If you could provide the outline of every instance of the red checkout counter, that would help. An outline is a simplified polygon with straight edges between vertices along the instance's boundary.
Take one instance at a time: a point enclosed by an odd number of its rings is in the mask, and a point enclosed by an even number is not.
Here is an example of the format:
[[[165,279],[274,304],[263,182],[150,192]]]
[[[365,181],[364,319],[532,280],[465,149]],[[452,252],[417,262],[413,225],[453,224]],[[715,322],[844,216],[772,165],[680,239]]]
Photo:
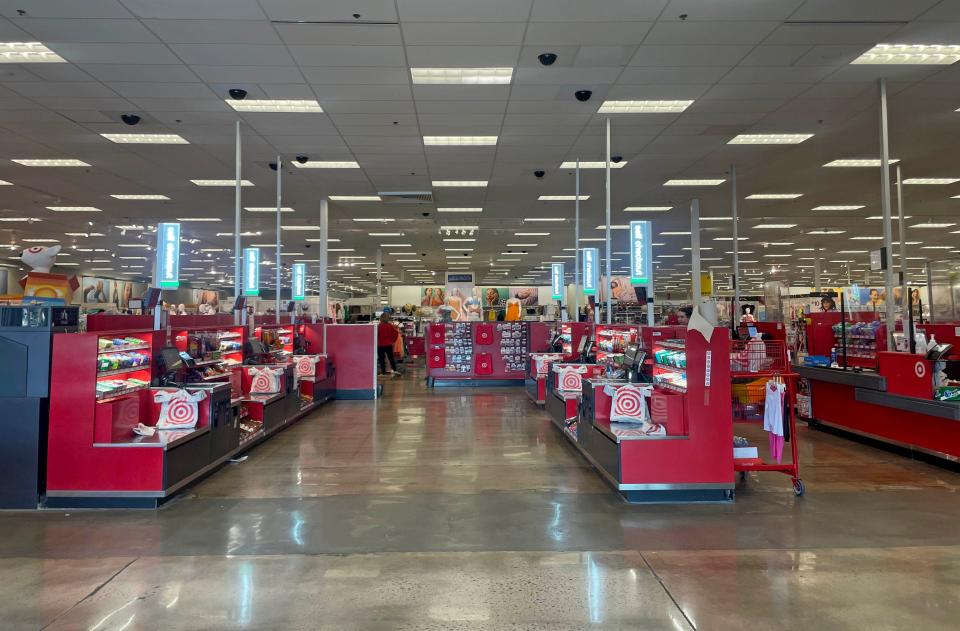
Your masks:
[[[568,403],[551,414],[554,423],[600,474],[622,497],[631,502],[676,502],[731,501],[734,487],[733,431],[728,330],[716,327],[708,342],[699,332],[689,332],[684,340],[676,339],[653,341],[653,392],[649,404],[651,421],[664,428],[664,434],[646,435],[635,424],[610,422],[613,397],[608,392],[624,385],[624,381],[590,377],[583,379],[578,420],[560,419],[572,411]],[[557,372],[563,365],[553,363],[552,369]]]
[[[939,401],[934,398],[934,362],[915,354],[881,351],[878,355],[878,370],[874,372],[796,366],[796,372],[809,381],[811,400],[811,425],[836,430],[882,443],[909,454],[935,461],[960,462],[960,401]]]
[[[450,386],[471,386],[524,385],[529,352],[544,352],[549,348],[550,325],[544,322],[454,322],[428,324],[426,330],[427,358],[427,387]]]

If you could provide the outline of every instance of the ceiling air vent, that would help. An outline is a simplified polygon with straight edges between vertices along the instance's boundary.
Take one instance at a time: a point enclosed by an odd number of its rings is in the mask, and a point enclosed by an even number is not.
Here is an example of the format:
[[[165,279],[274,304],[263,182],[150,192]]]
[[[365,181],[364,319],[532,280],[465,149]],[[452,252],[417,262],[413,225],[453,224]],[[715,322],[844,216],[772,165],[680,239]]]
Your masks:
[[[396,192],[379,192],[378,194],[381,198],[382,202],[386,204],[412,204],[417,205],[432,204],[434,200],[432,195],[432,191],[411,191],[407,192],[400,191]]]

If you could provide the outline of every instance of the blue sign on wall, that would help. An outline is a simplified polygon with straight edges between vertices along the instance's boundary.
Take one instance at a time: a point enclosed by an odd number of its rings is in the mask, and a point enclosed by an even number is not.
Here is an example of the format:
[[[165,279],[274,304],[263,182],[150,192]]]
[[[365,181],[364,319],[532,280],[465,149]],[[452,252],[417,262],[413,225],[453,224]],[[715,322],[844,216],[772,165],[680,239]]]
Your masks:
[[[157,234],[157,267],[158,283],[161,288],[179,288],[180,232],[180,223],[159,223]]]
[[[259,282],[260,256],[258,248],[246,248],[243,252],[243,263],[244,267],[243,278],[243,293],[247,296],[259,296]]]

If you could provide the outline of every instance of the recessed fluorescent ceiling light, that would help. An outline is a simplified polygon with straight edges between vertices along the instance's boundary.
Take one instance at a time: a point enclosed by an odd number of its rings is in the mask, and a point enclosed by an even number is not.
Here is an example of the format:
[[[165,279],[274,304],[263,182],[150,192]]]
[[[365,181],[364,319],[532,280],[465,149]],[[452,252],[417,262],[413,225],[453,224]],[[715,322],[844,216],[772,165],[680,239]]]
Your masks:
[[[625,224],[611,224],[610,227],[611,230],[628,230],[630,225]],[[606,229],[607,226],[605,225],[599,225],[595,228],[599,230],[602,229]]]
[[[700,222],[707,221],[732,221],[732,217],[700,217]]]
[[[378,202],[382,200],[379,195],[364,196],[364,195],[357,196],[341,195],[331,195],[328,200],[335,201],[355,201],[359,202],[364,201]]]
[[[427,146],[491,146],[497,144],[498,136],[423,136],[423,143]]]
[[[526,222],[562,222],[566,220],[563,218],[524,218],[523,221]]]
[[[813,230],[807,233],[813,235],[829,235],[842,234],[846,232],[845,230],[833,229],[816,229],[818,230]]]
[[[931,229],[952,227],[957,224],[953,223],[943,222],[937,222],[927,221],[929,222],[920,223],[909,226],[912,228],[931,228]]]
[[[320,231],[320,226],[301,225],[283,225],[280,229],[287,231]]]
[[[880,215],[872,215],[874,216],[870,216],[866,217],[866,219],[871,220],[882,220],[884,216]],[[910,219],[913,217],[909,215],[904,215],[904,219]],[[896,219],[896,216],[892,217]]]
[[[850,240],[882,240],[885,238],[882,236],[854,236],[850,238],[852,239]]]
[[[91,165],[83,161],[76,159],[12,159],[13,162],[30,167],[89,167]]]
[[[436,180],[431,182],[433,187],[488,187],[488,181],[482,180]]]
[[[451,213],[478,213],[482,212],[482,208],[472,208],[466,207],[462,208],[444,207],[438,207],[436,212]]]
[[[156,200],[169,200],[170,198],[164,195],[158,194],[112,194],[111,197],[121,200],[137,200],[141,201]]]
[[[103,212],[99,208],[88,206],[48,206],[47,209],[56,212]]]
[[[509,243],[508,242],[507,247],[537,247],[538,245],[539,244],[533,243]]]
[[[353,218],[353,222],[380,222],[382,223],[393,222],[396,220],[393,218]]]
[[[767,194],[753,194],[746,197],[745,199],[752,200],[786,200],[799,198],[803,194],[793,193],[769,193]]]
[[[192,179],[189,181],[198,186],[224,187],[228,186],[232,187],[236,187],[236,180],[230,179]],[[243,187],[254,186],[252,182],[242,178],[240,185]]]
[[[663,186],[715,186],[723,183],[726,179],[672,179],[665,182]]]
[[[812,137],[813,134],[768,133],[770,134],[740,134],[731,139],[727,144],[766,145],[799,144]]]
[[[960,60],[960,45],[928,44],[877,44],[850,63],[854,65],[950,65]]]
[[[606,167],[606,163],[602,161],[580,161],[580,168],[587,169],[600,169]],[[560,168],[565,168],[567,169],[576,168],[577,164],[575,161],[565,161],[561,163]],[[609,166],[613,169],[623,168],[629,162],[621,160],[620,162],[611,162]]]
[[[221,222],[221,218],[211,217],[178,217],[176,221],[185,222]]]
[[[690,231],[666,231],[658,233],[661,236],[676,236],[691,235]]]
[[[670,206],[629,206],[622,209],[626,212],[663,212],[671,210],[674,207]]]
[[[844,211],[857,210],[861,209],[865,207],[864,205],[820,205],[822,206],[815,207],[811,210],[818,211],[816,210],[825,211]]]
[[[484,85],[509,84],[512,78],[513,68],[411,68],[411,75],[413,84],[447,84],[470,85]]]
[[[578,196],[572,195],[541,195],[538,197],[538,201],[575,201]],[[586,201],[591,197],[588,195],[580,195],[579,198],[580,201]]]
[[[0,42],[0,63],[66,63],[64,59],[40,42]]]
[[[513,236],[548,236],[552,233],[546,232],[516,232]]]
[[[274,205],[273,207],[244,207],[245,210],[249,212],[266,213],[276,213],[277,209]],[[283,213],[290,213],[295,212],[293,208],[289,207],[281,207],[280,211]]]
[[[960,181],[960,178],[946,178],[924,177],[916,177],[914,178],[908,178],[903,180],[903,184],[926,185],[946,185],[953,184]]]
[[[176,134],[147,134],[119,133],[102,133],[101,136],[115,143],[122,144],[190,144],[187,140]]]
[[[787,229],[796,227],[797,224],[787,223],[763,223],[752,226],[756,229]]]
[[[881,166],[881,159],[837,159],[822,165],[825,167],[872,167],[877,168]],[[896,164],[900,159],[891,159],[887,162],[890,164]]]
[[[305,163],[301,163],[297,161],[292,162],[293,166],[300,168],[325,169],[359,169],[360,165],[355,161],[317,161],[311,160]]]
[[[248,99],[240,101],[229,99],[224,101],[235,110],[239,112],[272,112],[295,113],[322,113],[323,110],[316,100],[311,99],[303,100],[275,99]]]
[[[597,113],[679,113],[684,111],[694,102],[691,100],[607,100],[602,103]]]
[[[953,248],[953,246],[923,246],[919,249],[930,250],[949,250]]]

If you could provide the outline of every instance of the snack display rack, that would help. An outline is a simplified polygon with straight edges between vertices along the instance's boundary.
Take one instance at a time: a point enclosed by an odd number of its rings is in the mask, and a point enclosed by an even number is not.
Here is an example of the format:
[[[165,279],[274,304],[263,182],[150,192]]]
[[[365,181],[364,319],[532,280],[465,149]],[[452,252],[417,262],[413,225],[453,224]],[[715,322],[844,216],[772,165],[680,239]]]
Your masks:
[[[525,380],[528,354],[531,350],[546,350],[549,330],[545,323],[523,322],[458,322],[428,324],[426,337],[428,346],[427,365],[427,386],[466,385],[523,385]]]
[[[592,323],[582,322],[562,322],[557,329],[561,338],[562,350],[566,362],[579,360],[578,353],[582,337],[592,338],[595,325]]]
[[[295,325],[291,323],[271,324],[264,323],[256,326],[254,330],[254,336],[258,338],[267,348],[274,352],[281,352],[286,355],[292,355],[294,352],[294,345]]]
[[[154,331],[144,331],[113,335],[109,334],[97,336],[96,377],[96,398],[98,402],[105,402],[150,387],[152,378],[153,350]]]
[[[879,361],[878,352],[887,350],[887,329],[886,325],[877,320],[866,322],[846,322],[845,326],[840,323],[834,324],[832,328],[839,361],[845,358],[848,367],[860,367],[876,369]]]
[[[650,432],[631,423],[610,422],[613,393],[626,382],[601,378],[587,378],[583,384],[580,412],[575,431],[571,431],[567,422],[564,433],[607,482],[627,500],[633,502],[672,502],[727,501],[732,500],[734,485],[733,449],[733,429],[730,396],[729,333],[723,328],[714,328],[709,341],[698,331],[690,332],[684,339],[653,342],[655,353],[662,352],[655,375],[682,374],[684,386],[678,386],[679,377],[663,377],[653,385],[649,403],[649,419],[658,432]]]
[[[638,342],[639,326],[624,324],[612,324],[610,325],[596,325],[595,331],[596,343],[596,362],[601,363],[610,362],[615,364],[618,358],[622,358],[627,346]]]
[[[200,326],[172,328],[173,342],[178,351],[185,352],[194,359],[199,376],[199,381],[221,381],[230,377],[231,368],[242,364],[244,359],[243,350],[246,337],[246,329],[241,326],[221,325],[217,326]]]

